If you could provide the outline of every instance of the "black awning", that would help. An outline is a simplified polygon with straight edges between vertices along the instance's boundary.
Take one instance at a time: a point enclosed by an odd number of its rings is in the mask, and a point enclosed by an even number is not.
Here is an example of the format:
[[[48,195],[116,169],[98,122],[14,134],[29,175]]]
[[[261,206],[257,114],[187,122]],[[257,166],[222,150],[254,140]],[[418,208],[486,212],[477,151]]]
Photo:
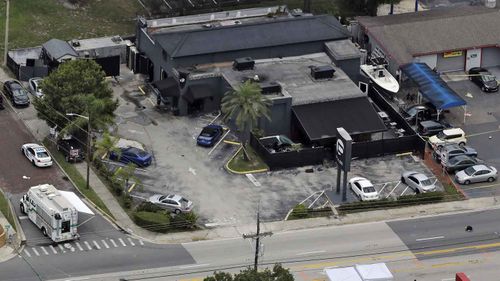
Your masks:
[[[156,81],[152,83],[154,87],[158,89],[159,90],[162,97],[179,97],[180,95],[180,91],[179,86],[177,80],[171,77],[168,77],[168,78],[161,80]]]
[[[341,100],[295,106],[292,109],[293,113],[298,121],[301,128],[311,142],[326,139],[336,138],[336,128],[343,127],[347,132],[353,136],[361,134],[380,132],[386,130],[385,125],[369,101],[366,97],[359,97],[357,98],[345,99]]]
[[[190,103],[192,103],[196,100],[212,97],[214,93],[213,93],[212,89],[209,85],[203,84],[199,85],[190,85],[187,91],[182,97]]]

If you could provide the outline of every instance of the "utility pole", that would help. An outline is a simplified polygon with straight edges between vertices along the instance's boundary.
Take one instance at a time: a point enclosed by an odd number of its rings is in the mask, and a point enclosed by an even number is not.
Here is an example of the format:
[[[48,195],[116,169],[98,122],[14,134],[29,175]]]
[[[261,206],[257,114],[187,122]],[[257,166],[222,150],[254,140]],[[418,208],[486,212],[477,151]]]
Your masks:
[[[270,236],[274,233],[270,232],[265,232],[261,233],[260,230],[260,205],[257,212],[257,230],[255,234],[243,234],[243,238],[245,239],[249,238],[257,240],[256,241],[255,251],[254,266],[254,270],[257,271],[258,267],[258,262],[260,246],[260,239],[261,237]]]
[[[9,19],[10,1],[8,0],[6,0],[6,16],[5,31],[5,35],[4,40],[5,38],[4,45],[4,66],[8,65],[7,64],[8,50],[8,43],[9,25]]]

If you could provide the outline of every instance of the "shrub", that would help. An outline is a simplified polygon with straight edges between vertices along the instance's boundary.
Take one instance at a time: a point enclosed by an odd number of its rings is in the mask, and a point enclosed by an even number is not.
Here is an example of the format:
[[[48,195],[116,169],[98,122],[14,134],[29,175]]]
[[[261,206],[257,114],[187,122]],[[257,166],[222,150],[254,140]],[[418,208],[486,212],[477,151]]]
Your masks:
[[[131,208],[133,202],[133,198],[129,195],[127,194],[123,196],[122,199],[123,204],[124,208],[129,209]]]
[[[134,222],[138,225],[148,230],[157,232],[166,233],[170,228],[170,218],[168,214],[157,212],[135,211],[133,215]]]
[[[137,207],[136,211],[157,212],[163,210],[162,208],[150,202],[143,202]]]
[[[299,219],[308,217],[308,210],[305,205],[301,204],[297,204],[293,209],[290,215],[289,214],[289,219]]]
[[[194,212],[191,212],[187,213],[182,213],[178,215],[176,215],[171,219],[171,223],[172,228],[181,229],[191,229],[195,227],[198,217]]]

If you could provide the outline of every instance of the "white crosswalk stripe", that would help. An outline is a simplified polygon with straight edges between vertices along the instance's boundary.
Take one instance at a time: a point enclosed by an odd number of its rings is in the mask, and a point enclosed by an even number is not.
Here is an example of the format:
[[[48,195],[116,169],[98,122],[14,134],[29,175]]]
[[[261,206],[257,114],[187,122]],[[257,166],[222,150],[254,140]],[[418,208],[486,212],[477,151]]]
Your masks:
[[[142,245],[143,247],[144,243],[142,240],[141,240],[138,240],[141,246]]]
[[[53,253],[56,254],[57,254],[57,252],[55,248],[51,245],[49,246]]]
[[[127,246],[123,240],[122,239],[122,238],[117,239],[119,240],[121,244],[125,247]]]
[[[132,246],[135,246],[135,244],[131,238],[130,237],[127,238],[129,242]]]
[[[66,253],[65,249],[64,248],[60,243],[58,246],[62,253]]]
[[[109,249],[110,248],[108,244],[107,244],[105,240],[101,240],[101,241],[105,247],[105,248]]]
[[[40,247],[44,253],[45,255],[49,255],[48,251],[43,247]]]
[[[93,239],[93,243],[98,250],[102,249],[101,248],[99,244],[94,240]]]
[[[91,250],[92,249],[90,245],[87,241],[84,241],[85,246],[89,249],[87,250]]]
[[[118,247],[118,246],[113,239],[110,239],[111,242],[115,248]]]
[[[80,251],[83,251],[83,249],[81,245],[80,246],[79,242],[75,242],[76,245]]]
[[[24,252],[28,257],[31,257],[31,254],[26,250],[28,249],[24,249],[23,253]]]

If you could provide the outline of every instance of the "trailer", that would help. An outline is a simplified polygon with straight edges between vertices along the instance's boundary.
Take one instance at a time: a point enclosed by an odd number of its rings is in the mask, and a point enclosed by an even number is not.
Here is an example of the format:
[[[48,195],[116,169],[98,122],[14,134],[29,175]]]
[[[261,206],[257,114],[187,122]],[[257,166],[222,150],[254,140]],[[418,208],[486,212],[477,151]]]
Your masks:
[[[329,281],[394,281],[393,276],[388,268],[385,263],[378,263],[374,264],[356,265],[352,267],[336,268],[325,268],[324,271],[327,276]]]
[[[22,213],[26,214],[31,221],[42,231],[43,235],[48,237],[55,242],[60,242],[78,239],[79,235],[77,230],[78,226],[78,213],[81,212],[92,215],[94,214],[73,192],[61,191],[57,190],[53,185],[47,184],[40,185],[31,187],[27,193],[20,199],[20,209]]]

